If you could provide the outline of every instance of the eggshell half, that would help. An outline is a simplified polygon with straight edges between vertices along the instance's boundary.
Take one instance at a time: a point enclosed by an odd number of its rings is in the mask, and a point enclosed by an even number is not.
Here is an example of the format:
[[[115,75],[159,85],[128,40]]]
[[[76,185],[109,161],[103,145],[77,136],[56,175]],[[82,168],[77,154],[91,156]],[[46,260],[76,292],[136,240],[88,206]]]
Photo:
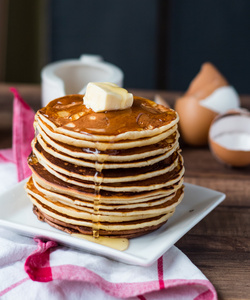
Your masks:
[[[188,89],[184,95],[176,100],[175,109],[179,115],[180,119],[179,123],[181,136],[186,143],[195,146],[202,146],[208,144],[208,134],[211,123],[218,113],[223,113],[230,109],[239,107],[240,104],[239,97],[236,91],[227,81],[219,71],[210,63],[204,63],[202,66],[200,71],[192,81]]]
[[[214,118],[216,117],[217,113],[204,107],[199,104],[200,100],[196,98],[191,96],[189,97],[180,99],[176,103],[175,109],[179,115],[179,123],[181,135],[182,138],[187,144],[195,146],[200,146],[207,145],[208,141],[208,134],[210,125]]]
[[[224,114],[218,115],[213,121],[209,130],[209,145],[211,150],[213,154],[219,161],[231,166],[239,167],[246,166],[250,164],[250,112],[242,109],[235,110],[231,110]]]

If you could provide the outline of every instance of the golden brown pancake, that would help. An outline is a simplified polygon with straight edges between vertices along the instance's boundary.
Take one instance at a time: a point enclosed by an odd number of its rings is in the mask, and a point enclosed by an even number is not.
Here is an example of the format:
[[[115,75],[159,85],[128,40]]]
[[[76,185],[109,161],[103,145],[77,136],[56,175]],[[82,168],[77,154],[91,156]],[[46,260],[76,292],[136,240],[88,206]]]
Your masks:
[[[67,95],[69,96],[59,98],[52,101],[45,107],[39,110],[36,115],[37,122],[41,124],[46,123],[50,131],[67,136],[74,137],[77,139],[84,140],[113,143],[117,141],[126,140],[135,140],[160,134],[174,126],[178,121],[178,114],[173,110],[157,104],[147,99],[139,97],[134,97],[134,101],[132,107],[127,109],[101,112],[96,113],[84,105],[83,99],[83,95]]]

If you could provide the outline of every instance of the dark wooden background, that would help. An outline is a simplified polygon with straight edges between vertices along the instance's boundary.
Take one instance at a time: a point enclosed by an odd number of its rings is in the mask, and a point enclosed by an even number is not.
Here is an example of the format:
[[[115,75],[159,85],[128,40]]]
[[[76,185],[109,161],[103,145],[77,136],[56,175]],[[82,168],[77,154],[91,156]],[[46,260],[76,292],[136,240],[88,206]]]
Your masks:
[[[126,88],[161,89],[184,91],[198,71],[203,62],[210,61],[215,64],[239,93],[250,93],[250,86],[249,82],[250,74],[250,0],[244,0],[154,0],[128,0],[124,1],[110,0],[97,0],[93,1],[85,0],[64,1],[58,0],[26,0],[25,2],[13,0],[0,0],[9,3],[7,11],[8,15],[7,42],[6,59],[2,59],[6,69],[4,82],[40,83],[40,69],[50,62],[64,59],[77,58],[84,53],[90,53],[102,55],[104,59],[120,67],[125,72],[125,80],[124,84]],[[1,44],[0,55],[4,48]],[[1,72],[3,67],[0,60],[0,66]]]

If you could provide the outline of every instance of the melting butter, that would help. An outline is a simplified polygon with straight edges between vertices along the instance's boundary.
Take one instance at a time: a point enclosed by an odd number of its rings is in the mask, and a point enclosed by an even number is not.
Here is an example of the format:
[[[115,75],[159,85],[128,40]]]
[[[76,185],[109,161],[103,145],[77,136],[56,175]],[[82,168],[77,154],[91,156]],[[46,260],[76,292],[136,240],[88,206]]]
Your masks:
[[[81,238],[92,242],[106,246],[120,251],[125,251],[129,246],[129,240],[125,238],[114,238],[102,236],[100,236],[97,238],[93,237],[93,236],[75,233],[72,233],[74,234],[70,234],[74,237]]]
[[[87,86],[86,93],[83,99],[86,107],[91,109],[96,112],[108,111],[115,110],[120,110],[128,108],[132,106],[133,102],[133,95],[126,90],[113,83],[105,82],[90,82]]]

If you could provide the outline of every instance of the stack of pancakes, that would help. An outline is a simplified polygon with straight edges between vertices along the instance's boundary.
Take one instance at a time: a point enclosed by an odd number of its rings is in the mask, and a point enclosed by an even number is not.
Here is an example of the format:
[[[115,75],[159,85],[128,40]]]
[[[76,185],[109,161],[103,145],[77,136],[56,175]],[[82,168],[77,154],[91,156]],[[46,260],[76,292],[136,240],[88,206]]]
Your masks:
[[[184,171],[183,162],[178,143],[179,135],[177,126],[178,116],[175,111],[140,97],[134,97],[133,106],[127,109],[114,111],[95,112],[83,104],[83,95],[69,95],[54,100],[36,113],[34,125],[36,130],[36,136],[32,143],[32,152],[28,159],[32,174],[26,186],[27,193],[33,204],[33,210],[40,220],[69,233],[79,233],[91,235],[95,237],[102,236],[125,237],[130,238],[142,235],[157,229],[170,218],[183,197],[183,179]]]

